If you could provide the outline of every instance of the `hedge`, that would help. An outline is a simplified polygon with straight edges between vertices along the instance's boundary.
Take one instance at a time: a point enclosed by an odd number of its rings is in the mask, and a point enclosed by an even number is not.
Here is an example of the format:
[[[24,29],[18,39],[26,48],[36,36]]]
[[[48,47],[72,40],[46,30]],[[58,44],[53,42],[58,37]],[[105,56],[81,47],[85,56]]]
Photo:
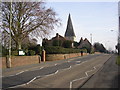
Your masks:
[[[63,54],[76,53],[80,53],[81,51],[86,52],[88,50],[84,49],[79,49],[69,48],[65,48],[57,46],[46,46],[45,49],[46,53],[49,54]]]

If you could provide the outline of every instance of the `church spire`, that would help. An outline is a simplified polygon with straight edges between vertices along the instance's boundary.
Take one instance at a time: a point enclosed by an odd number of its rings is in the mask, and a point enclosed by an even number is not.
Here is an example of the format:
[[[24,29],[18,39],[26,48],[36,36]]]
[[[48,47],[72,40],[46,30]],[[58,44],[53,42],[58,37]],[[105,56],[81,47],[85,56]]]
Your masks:
[[[66,32],[65,33],[65,37],[75,37],[75,35],[72,23],[70,13],[69,15],[67,25]]]

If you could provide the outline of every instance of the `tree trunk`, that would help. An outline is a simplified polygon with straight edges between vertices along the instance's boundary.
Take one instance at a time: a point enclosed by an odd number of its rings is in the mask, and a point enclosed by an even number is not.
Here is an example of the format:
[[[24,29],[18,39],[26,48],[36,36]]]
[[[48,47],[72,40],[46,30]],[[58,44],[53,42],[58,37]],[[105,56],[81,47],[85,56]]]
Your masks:
[[[16,45],[17,45],[16,48],[17,46],[17,50],[21,50],[22,48],[21,49],[22,45],[21,41],[18,41]]]

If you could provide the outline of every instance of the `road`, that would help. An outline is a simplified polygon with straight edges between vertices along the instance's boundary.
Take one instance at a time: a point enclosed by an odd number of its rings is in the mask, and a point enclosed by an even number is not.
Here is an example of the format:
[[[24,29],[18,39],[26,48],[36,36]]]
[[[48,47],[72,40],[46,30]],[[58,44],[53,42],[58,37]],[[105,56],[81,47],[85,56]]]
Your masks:
[[[105,64],[101,70],[100,70],[87,81],[82,87],[83,88],[120,88],[120,86],[117,84],[120,83],[120,68],[117,64],[116,66],[116,57],[118,56],[112,56]]]
[[[85,57],[79,57],[72,59],[62,60],[62,63],[55,63],[54,65],[46,67],[41,67],[38,69],[29,71],[21,72],[17,74],[8,76],[2,77],[2,87],[3,89],[12,88],[45,88],[75,88],[79,86],[88,78],[100,68],[111,56],[112,55],[102,54],[99,54],[95,55],[89,55]]]

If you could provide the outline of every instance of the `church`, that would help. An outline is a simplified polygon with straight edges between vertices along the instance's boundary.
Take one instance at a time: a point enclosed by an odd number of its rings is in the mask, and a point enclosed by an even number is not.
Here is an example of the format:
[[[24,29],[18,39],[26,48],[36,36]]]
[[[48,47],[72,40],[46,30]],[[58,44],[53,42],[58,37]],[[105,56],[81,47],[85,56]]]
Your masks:
[[[76,38],[73,26],[70,14],[69,13],[67,24],[66,30],[64,36],[64,37],[60,35],[57,33],[56,32],[56,36],[49,40],[44,38],[42,44],[43,46],[47,45],[48,46],[63,46],[63,44],[66,40],[69,41],[67,40],[71,41],[71,48],[76,48],[74,46],[75,38]],[[81,48],[85,45],[92,46],[91,44],[87,39],[86,37],[83,41],[82,36],[81,39],[78,44],[77,48]]]

